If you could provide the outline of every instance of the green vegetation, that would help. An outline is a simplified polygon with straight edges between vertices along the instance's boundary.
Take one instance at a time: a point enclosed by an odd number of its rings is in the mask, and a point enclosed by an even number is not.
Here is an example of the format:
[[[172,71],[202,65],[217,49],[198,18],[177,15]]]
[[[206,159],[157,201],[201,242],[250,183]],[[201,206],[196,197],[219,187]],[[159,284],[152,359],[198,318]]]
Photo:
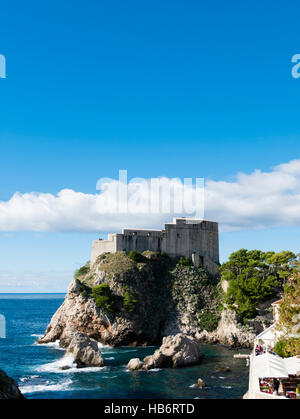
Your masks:
[[[94,300],[98,308],[103,308],[110,312],[114,312],[114,297],[112,292],[108,284],[104,283],[99,285],[92,288],[92,292],[91,295]]]
[[[213,279],[203,267],[196,268],[193,266],[186,266],[178,263],[171,272],[173,280],[172,283],[172,297],[176,304],[177,310],[181,313],[189,312],[191,326],[195,327],[199,327],[204,330],[211,331],[216,330],[220,317],[220,306],[221,308],[220,294],[215,284]]]
[[[75,279],[78,279],[84,275],[85,275],[90,272],[90,263],[89,260],[86,264],[77,270],[75,271],[74,276]]]
[[[81,294],[85,299],[90,293],[90,288],[85,284],[81,282],[80,283],[80,290]]]
[[[259,250],[253,250],[242,249],[231,254],[228,261],[221,266],[221,280],[228,281],[228,290],[224,297],[224,301],[228,307],[234,309],[243,320],[255,317],[257,304],[266,300],[276,294],[290,275],[292,271],[296,256],[292,252],[284,251],[279,253],[271,252],[263,252]]]
[[[289,356],[300,355],[300,267],[299,254],[298,259],[295,261],[292,274],[287,282],[284,286],[284,292],[281,303],[279,305],[279,321],[277,325],[277,330],[283,333],[283,336],[278,343],[279,347],[284,346],[285,356]]]
[[[281,339],[275,344],[274,348],[274,352],[281,357],[288,357],[290,356],[288,351],[287,348],[287,342],[285,339]]]
[[[123,299],[123,307],[126,311],[131,312],[133,312],[134,311],[136,306],[137,300],[135,300],[133,296],[129,293],[128,288],[127,286],[123,287],[124,294]]]
[[[165,252],[161,252],[160,255],[162,258],[169,259],[169,255]]]
[[[119,252],[107,254],[103,260],[102,264],[100,266],[100,270],[104,271],[108,274],[116,275],[120,276],[127,273],[132,270],[136,270],[136,263],[131,259],[128,256],[124,251],[119,251]]]
[[[180,257],[178,260],[178,264],[184,266],[192,266],[192,262],[191,259],[183,257]]]
[[[92,288],[91,292],[91,296],[95,301],[98,308],[105,309],[110,312],[116,312],[121,309],[131,313],[135,311],[137,301],[129,291],[129,288],[126,286],[123,287],[123,291],[124,293],[123,297],[118,296],[114,294],[108,284],[104,283],[99,285]]]
[[[216,311],[210,311],[204,310],[199,317],[198,321],[201,328],[202,329],[211,332],[217,329],[219,321],[220,321],[220,313]]]
[[[135,262],[138,263],[145,263],[147,262],[147,258],[140,252],[134,250],[129,253],[129,258]]]
[[[97,257],[96,262],[98,264],[107,258],[107,256],[111,253],[106,252],[101,254]]]

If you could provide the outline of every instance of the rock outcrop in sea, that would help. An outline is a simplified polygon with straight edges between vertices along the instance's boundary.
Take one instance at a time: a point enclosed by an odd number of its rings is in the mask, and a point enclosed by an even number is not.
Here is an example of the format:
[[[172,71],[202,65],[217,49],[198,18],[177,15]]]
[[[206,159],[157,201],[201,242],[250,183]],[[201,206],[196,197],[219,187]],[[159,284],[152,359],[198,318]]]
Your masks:
[[[68,347],[75,330],[103,344],[112,346],[131,345],[159,345],[164,337],[181,333],[192,335],[206,326],[211,327],[218,324],[220,303],[215,280],[202,268],[195,268],[191,266],[185,266],[165,256],[151,252],[144,252],[142,262],[136,262],[123,252],[101,255],[93,266],[71,283],[64,302],[54,315],[44,335],[37,343],[46,343],[60,340],[61,346]]]
[[[217,343],[233,346],[251,347],[256,331],[249,326],[245,327],[240,324],[235,312],[228,310],[222,310],[221,299],[221,290],[217,279],[209,275],[203,267],[196,268],[185,261],[174,260],[165,255],[147,251],[135,259],[123,252],[102,254],[92,266],[87,265],[78,271],[75,280],[71,283],[64,301],[53,317],[44,335],[37,343],[46,343],[59,340],[61,346],[74,354],[77,363],[81,366],[101,366],[103,362],[100,352],[97,347],[97,342],[110,346],[137,345],[160,345],[163,338],[183,334],[185,338],[194,337],[201,341]],[[183,362],[178,355],[177,363]]]
[[[155,351],[153,355],[149,356],[144,359],[143,367],[148,370],[148,369],[168,367],[176,368],[199,364],[203,357],[203,355],[200,350],[200,343],[194,338],[180,333],[174,336],[170,336],[163,338],[161,347]]]
[[[174,336],[170,336],[163,338],[161,347],[155,351],[153,355],[145,357],[143,361],[137,358],[133,358],[129,362],[126,368],[132,371],[139,370],[148,370],[158,368],[176,368],[199,364],[203,358],[203,354],[201,353],[199,341],[193,337],[180,333]]]
[[[71,353],[74,357],[74,361],[77,365],[78,368],[89,367],[100,367],[104,365],[103,359],[98,347],[98,343],[94,339],[90,338],[85,334],[77,331],[73,333],[73,334],[69,343],[67,347],[67,352]]]
[[[19,388],[17,384],[12,378],[8,377],[6,373],[4,371],[0,370],[0,399],[24,399],[24,397],[19,389]]]

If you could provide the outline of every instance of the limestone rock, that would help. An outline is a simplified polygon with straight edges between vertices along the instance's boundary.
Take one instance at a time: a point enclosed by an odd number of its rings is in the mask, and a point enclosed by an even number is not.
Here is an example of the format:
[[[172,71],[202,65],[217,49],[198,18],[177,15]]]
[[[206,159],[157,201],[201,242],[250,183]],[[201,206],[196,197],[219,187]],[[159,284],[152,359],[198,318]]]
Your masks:
[[[194,365],[199,363],[203,357],[203,355],[200,350],[200,346],[198,342],[195,338],[179,333],[178,335],[165,337],[163,340],[162,345],[153,355],[149,356],[144,359],[144,365],[146,369],[158,368],[163,367],[182,367],[190,365]]]
[[[232,347],[239,347],[252,348],[256,335],[248,328],[240,324],[240,320],[237,314],[233,310],[225,309],[222,313],[220,322],[216,331],[210,333],[206,331],[202,331],[195,334],[196,339],[200,342],[214,343],[218,343]]]
[[[206,383],[200,378],[199,378],[195,386],[195,387],[199,388],[203,388],[206,387]]]
[[[82,296],[80,292],[80,285],[74,280],[70,285],[64,301],[52,318],[50,323],[47,328],[44,336],[36,342],[42,344],[52,342],[59,340],[62,347],[67,347],[71,337],[71,332],[75,330],[83,332],[91,337],[101,341],[101,338],[105,333],[109,327],[109,321],[106,315],[99,312],[93,299],[87,299]]]
[[[24,399],[24,397],[20,391],[18,386],[16,382],[11,378],[6,375],[1,369],[0,371],[0,399]]]
[[[99,367],[103,366],[103,359],[101,354],[98,348],[98,344],[95,340],[90,338],[83,333],[79,332],[75,332],[67,349],[67,352],[72,353],[74,357],[75,362],[79,368],[86,367]]]
[[[216,333],[219,343],[236,347],[242,346],[251,348],[255,339],[255,335],[248,330],[242,327],[239,322],[239,318],[237,314],[232,310],[223,310],[220,323],[219,324]]]
[[[71,369],[72,368],[68,365],[65,365],[59,368],[59,369],[63,371]]]
[[[70,344],[74,333],[78,331],[103,344],[112,346],[137,345],[158,345],[163,337],[181,334],[195,337],[200,342],[219,343],[231,346],[239,346],[248,347],[252,346],[254,335],[249,328],[241,326],[234,311],[224,309],[217,331],[209,332],[200,329],[199,322],[199,304],[213,313],[218,312],[219,304],[213,285],[202,268],[183,266],[158,254],[146,252],[145,263],[136,263],[128,257],[125,252],[118,252],[114,254],[107,254],[93,264],[89,272],[78,280],[71,283],[64,301],[52,318],[46,330],[45,335],[36,343],[47,343],[59,340],[62,347],[67,348]],[[107,284],[113,296],[113,310],[108,310],[103,307],[98,307],[91,295],[92,288],[103,283]],[[180,355],[170,362],[170,356],[159,353],[157,359],[151,358],[153,362],[159,364],[185,364]],[[133,309],[124,306],[124,287],[136,303]]]
[[[143,366],[143,362],[138,358],[132,358],[127,365],[127,369],[133,371],[134,371],[142,369]]]

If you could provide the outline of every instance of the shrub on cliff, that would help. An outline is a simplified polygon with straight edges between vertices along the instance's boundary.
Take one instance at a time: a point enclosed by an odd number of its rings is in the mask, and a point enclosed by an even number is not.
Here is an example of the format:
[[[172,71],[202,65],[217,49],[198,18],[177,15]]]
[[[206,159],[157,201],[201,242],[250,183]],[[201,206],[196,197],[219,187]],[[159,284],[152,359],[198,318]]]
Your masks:
[[[108,311],[112,312],[114,309],[114,299],[113,294],[108,284],[103,283],[99,285],[92,288],[92,292],[91,295],[92,297],[95,301],[98,308],[104,308]]]
[[[220,312],[216,311],[210,311],[204,310],[198,317],[199,326],[200,326],[202,330],[206,330],[207,332],[211,332],[217,329],[221,316],[220,317]]]
[[[123,308],[127,311],[132,312],[136,309],[135,308],[137,301],[132,295],[128,290],[128,287],[124,287],[123,289],[124,293],[123,300]]]
[[[180,257],[178,261],[178,264],[184,266],[192,266],[192,263],[190,259],[189,258],[181,257]]]
[[[79,284],[80,290],[81,295],[85,298],[89,296],[90,290],[90,289],[86,284],[82,282],[77,278],[76,281],[77,284]]]
[[[140,252],[135,250],[132,250],[129,254],[129,258],[135,262],[138,263],[145,263],[147,262],[147,258]]]
[[[74,274],[74,278],[77,279],[82,276],[85,275],[90,272],[90,262],[87,262],[86,264],[77,270],[76,270]]]

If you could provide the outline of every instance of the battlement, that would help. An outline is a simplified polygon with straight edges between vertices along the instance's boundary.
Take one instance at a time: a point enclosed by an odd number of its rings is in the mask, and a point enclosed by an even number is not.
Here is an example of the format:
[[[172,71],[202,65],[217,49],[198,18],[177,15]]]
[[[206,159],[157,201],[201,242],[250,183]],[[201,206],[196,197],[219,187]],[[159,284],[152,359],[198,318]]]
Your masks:
[[[179,257],[181,256],[192,259],[195,266],[204,265],[213,275],[217,272],[219,264],[219,252],[218,223],[201,219],[175,218],[172,223],[166,223],[163,230],[123,229],[121,233],[109,234],[107,240],[97,240],[93,242],[92,247],[91,264],[93,265],[100,254],[110,252],[124,251],[128,252],[135,250],[142,252],[147,250],[166,253],[171,257]]]

